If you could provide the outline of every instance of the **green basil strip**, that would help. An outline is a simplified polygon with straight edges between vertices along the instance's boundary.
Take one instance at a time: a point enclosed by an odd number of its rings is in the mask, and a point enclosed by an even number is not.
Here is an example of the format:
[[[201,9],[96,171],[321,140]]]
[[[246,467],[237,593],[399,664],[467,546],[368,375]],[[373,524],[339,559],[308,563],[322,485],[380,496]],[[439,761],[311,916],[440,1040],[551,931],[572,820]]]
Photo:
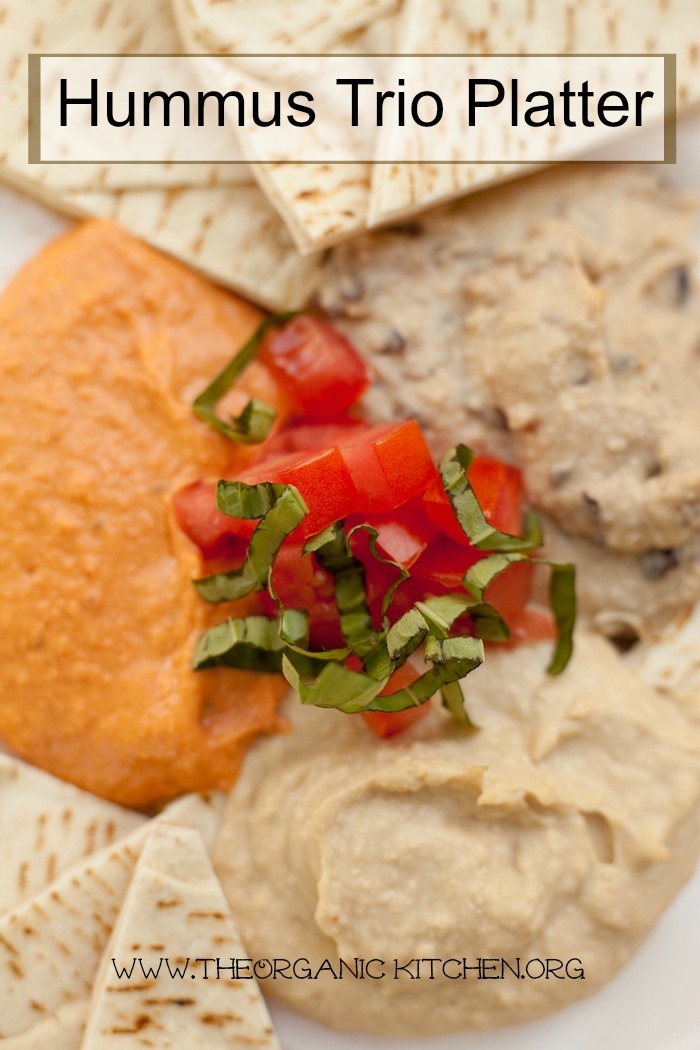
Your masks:
[[[343,664],[334,661],[325,664],[317,678],[309,682],[305,682],[300,671],[287,652],[282,656],[282,673],[298,694],[302,703],[320,707],[337,709],[346,713],[354,713],[368,709],[369,704],[384,687],[388,679],[378,681],[361,672],[352,671]]]
[[[477,728],[469,717],[465,709],[464,696],[459,681],[444,684],[440,690],[443,707],[445,707],[457,722],[466,727],[474,729]]]
[[[282,659],[282,672],[298,693],[303,703],[354,713],[367,710],[393,712],[424,704],[439,690],[459,680],[483,662],[483,641],[471,637],[438,639],[428,633],[428,624],[422,612],[416,608],[407,613],[387,632],[383,642],[367,661],[365,671],[354,671],[334,661],[324,665],[317,677],[307,682],[295,657],[287,650]],[[384,696],[380,696],[392,674],[425,639],[425,658],[434,665],[422,675],[409,687]],[[455,620],[459,614],[461,603],[454,601],[452,607]],[[468,725],[465,712],[457,712],[458,719]],[[457,694],[447,691],[453,705]]]
[[[218,510],[231,516],[246,519],[261,517],[251,538],[244,562],[238,569],[194,581],[200,596],[210,603],[236,600],[266,587],[275,558],[284,540],[299,524],[307,512],[306,505],[296,487],[266,482],[255,485],[248,485],[242,482],[220,481],[217,486],[216,497]]]
[[[472,544],[479,549],[506,553],[532,550],[542,545],[542,534],[537,516],[530,512],[525,515],[523,536],[519,537],[500,532],[489,524],[466,475],[468,469],[474,457],[473,451],[461,443],[446,453],[440,464],[440,473],[443,485],[460,525]]]
[[[492,581],[511,565],[517,562],[528,560],[526,555],[518,553],[507,554],[503,553],[490,556],[479,561],[472,565],[464,576],[462,582],[465,589],[479,601],[483,600],[485,592]]]
[[[193,670],[201,670],[216,666],[224,666],[256,671],[277,673],[281,672],[282,656],[285,644],[280,636],[277,621],[261,616],[248,616],[228,619],[206,631],[198,640],[193,659]]]
[[[468,613],[472,619],[476,637],[488,641],[506,641],[510,636],[509,628],[495,608],[468,596],[459,594],[449,594],[427,599],[423,602],[417,602],[416,607],[423,611],[430,628],[430,633],[438,637],[447,637],[454,623],[462,613]]]
[[[546,672],[553,675],[561,673],[569,662],[573,651],[573,631],[576,617],[575,566],[532,559],[532,565],[549,565],[551,572],[549,591],[550,606],[554,615],[557,636],[554,653]],[[482,598],[489,584],[510,565],[518,561],[527,560],[523,554],[495,554],[476,563],[468,570],[463,579],[463,586],[477,598]],[[499,637],[500,626],[493,624],[487,626],[488,633],[483,633],[484,627],[488,622],[488,613],[477,632],[480,637],[490,641],[506,640],[509,636],[508,627],[504,637]],[[483,606],[481,610],[489,610],[490,606]]]
[[[219,433],[231,440],[244,443],[259,443],[266,438],[276,417],[274,409],[258,399],[250,399],[240,416],[226,420],[216,414],[216,406],[237,380],[245,368],[255,357],[268,331],[284,325],[297,314],[286,313],[272,316],[263,321],[248,341],[196,399],[193,404],[195,414]]]
[[[339,612],[342,636],[347,645],[361,658],[375,648],[379,636],[372,623],[372,618],[367,604],[364,567],[351,552],[342,521],[337,521],[305,545],[303,555],[314,553],[321,567],[333,577],[336,604]]]
[[[549,591],[550,604],[556,624],[557,638],[553,655],[547,669],[548,674],[557,675],[565,669],[573,653],[573,631],[576,617],[575,566],[571,564],[552,564]]]
[[[409,571],[398,563],[389,558],[379,554],[377,550],[378,532],[374,527],[368,524],[361,524],[353,527],[348,534],[348,542],[356,532],[365,531],[369,538],[369,551],[373,558],[378,562],[396,569],[398,574],[397,578],[388,589],[382,601],[381,614],[383,621],[393,598],[396,590],[410,575]]]
[[[438,639],[433,636],[427,636],[425,647],[425,659],[434,664],[409,687],[384,696],[378,696],[364,709],[391,712],[426,703],[438,690],[457,682],[483,663],[484,659],[483,641],[469,637]],[[455,716],[466,724],[470,724],[463,710]],[[454,701],[454,693],[448,695]]]

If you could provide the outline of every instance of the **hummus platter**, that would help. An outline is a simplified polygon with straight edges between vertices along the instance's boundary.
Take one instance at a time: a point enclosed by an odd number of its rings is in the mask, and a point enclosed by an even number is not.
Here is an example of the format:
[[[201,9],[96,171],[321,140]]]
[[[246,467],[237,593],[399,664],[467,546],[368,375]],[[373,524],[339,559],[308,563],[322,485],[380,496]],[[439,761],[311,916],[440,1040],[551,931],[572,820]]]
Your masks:
[[[696,1046],[700,827],[700,305],[697,167],[679,188],[654,169],[566,165],[462,198],[336,245],[294,274],[295,248],[284,239],[282,284],[304,289],[300,310],[268,313],[280,300],[276,278],[255,295],[255,275],[280,259],[279,229],[269,256],[258,224],[254,270],[231,281],[241,295],[212,283],[191,251],[165,255],[109,216],[67,223],[8,189],[0,193],[8,279],[0,303],[0,672],[0,1046],[103,1050],[126,1046],[483,1049],[607,1045],[653,1050]],[[242,274],[251,227],[228,245]],[[174,5],[185,24],[198,5]]]

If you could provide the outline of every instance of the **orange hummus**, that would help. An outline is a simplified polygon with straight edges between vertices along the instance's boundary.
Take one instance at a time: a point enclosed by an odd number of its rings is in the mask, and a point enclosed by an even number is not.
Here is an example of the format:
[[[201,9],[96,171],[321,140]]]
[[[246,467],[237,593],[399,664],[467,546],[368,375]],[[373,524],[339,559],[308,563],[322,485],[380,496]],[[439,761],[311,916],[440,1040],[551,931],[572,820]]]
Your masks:
[[[4,510],[0,522],[0,741],[19,755],[70,782],[124,804],[144,806],[184,791],[227,787],[234,781],[246,746],[257,733],[278,730],[277,704],[284,684],[274,677],[218,669],[195,674],[190,668],[193,645],[209,614],[190,582],[199,569],[196,551],[174,526],[170,508],[171,490],[203,474],[217,476],[231,460],[232,446],[193,417],[190,403],[256,327],[258,311],[148,248],[111,223],[93,222],[80,226],[47,248],[19,274],[0,300],[0,478]]]

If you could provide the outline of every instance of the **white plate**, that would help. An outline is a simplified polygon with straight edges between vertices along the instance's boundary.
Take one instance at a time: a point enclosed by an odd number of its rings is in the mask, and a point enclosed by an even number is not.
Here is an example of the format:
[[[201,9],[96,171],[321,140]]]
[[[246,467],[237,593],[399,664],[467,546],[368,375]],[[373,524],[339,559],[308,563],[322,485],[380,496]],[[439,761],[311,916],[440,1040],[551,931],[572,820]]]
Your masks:
[[[464,1033],[427,1040],[393,1039],[331,1032],[274,1003],[270,1004],[284,1050],[564,1050],[700,1050],[700,870],[651,933],[640,952],[618,976],[596,995],[540,1022],[484,1033]],[[70,225],[68,221],[14,191],[0,186],[0,287],[4,285],[23,262],[32,257],[40,247]],[[665,172],[675,185],[700,191],[700,111],[679,123],[678,164]]]

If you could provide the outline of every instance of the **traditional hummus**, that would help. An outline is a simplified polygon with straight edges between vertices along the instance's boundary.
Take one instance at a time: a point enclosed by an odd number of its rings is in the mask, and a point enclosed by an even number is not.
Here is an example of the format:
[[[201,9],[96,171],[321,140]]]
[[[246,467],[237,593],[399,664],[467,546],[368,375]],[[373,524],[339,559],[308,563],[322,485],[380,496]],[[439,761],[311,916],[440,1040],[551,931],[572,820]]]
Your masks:
[[[508,653],[490,652],[486,665],[468,679],[469,709],[482,729],[470,735],[446,722],[439,710],[417,730],[392,745],[373,741],[355,718],[309,709],[294,710],[295,733],[267,742],[252,753],[230,798],[215,863],[235,910],[249,954],[256,959],[307,960],[314,975],[327,958],[338,974],[341,960],[383,960],[384,978],[335,978],[325,968],[317,979],[267,979],[265,989],[329,1025],[392,1034],[418,1034],[515,1022],[547,1013],[594,991],[621,967],[693,870],[700,836],[700,736],[681,707],[639,680],[602,638],[581,633],[572,665],[559,679],[544,676],[547,648],[529,645]],[[434,959],[434,980],[424,962],[420,980],[395,969],[396,961],[416,975],[416,959]],[[563,965],[547,978],[535,959]],[[496,967],[479,979],[479,958]],[[519,980],[501,962],[525,973]]]
[[[190,668],[192,648],[208,613],[190,583],[198,570],[194,550],[170,520],[170,489],[210,470],[216,475],[231,456],[231,446],[193,418],[190,403],[256,326],[259,313],[148,248],[109,222],[82,225],[47,248],[19,274],[0,300],[0,478],[5,510],[0,525],[0,739],[20,755],[68,781],[126,804],[142,805],[188,790],[227,786],[234,780],[245,746],[255,733],[275,729],[281,685],[275,678],[214,670],[195,675]]]
[[[584,610],[634,612],[657,628],[670,612],[686,611],[700,596],[700,446],[697,439],[697,407],[700,384],[700,297],[692,274],[691,211],[686,202],[662,187],[656,177],[630,168],[591,174],[588,168],[546,173],[437,210],[421,222],[376,234],[334,249],[326,266],[318,300],[371,356],[380,380],[369,399],[378,417],[418,415],[437,452],[452,444],[455,433],[472,445],[511,458],[523,469],[531,503],[550,514],[563,532],[582,539],[581,562],[595,561],[597,548],[626,554],[616,562],[612,587],[608,563],[597,575],[610,583],[604,589],[583,588]]]

